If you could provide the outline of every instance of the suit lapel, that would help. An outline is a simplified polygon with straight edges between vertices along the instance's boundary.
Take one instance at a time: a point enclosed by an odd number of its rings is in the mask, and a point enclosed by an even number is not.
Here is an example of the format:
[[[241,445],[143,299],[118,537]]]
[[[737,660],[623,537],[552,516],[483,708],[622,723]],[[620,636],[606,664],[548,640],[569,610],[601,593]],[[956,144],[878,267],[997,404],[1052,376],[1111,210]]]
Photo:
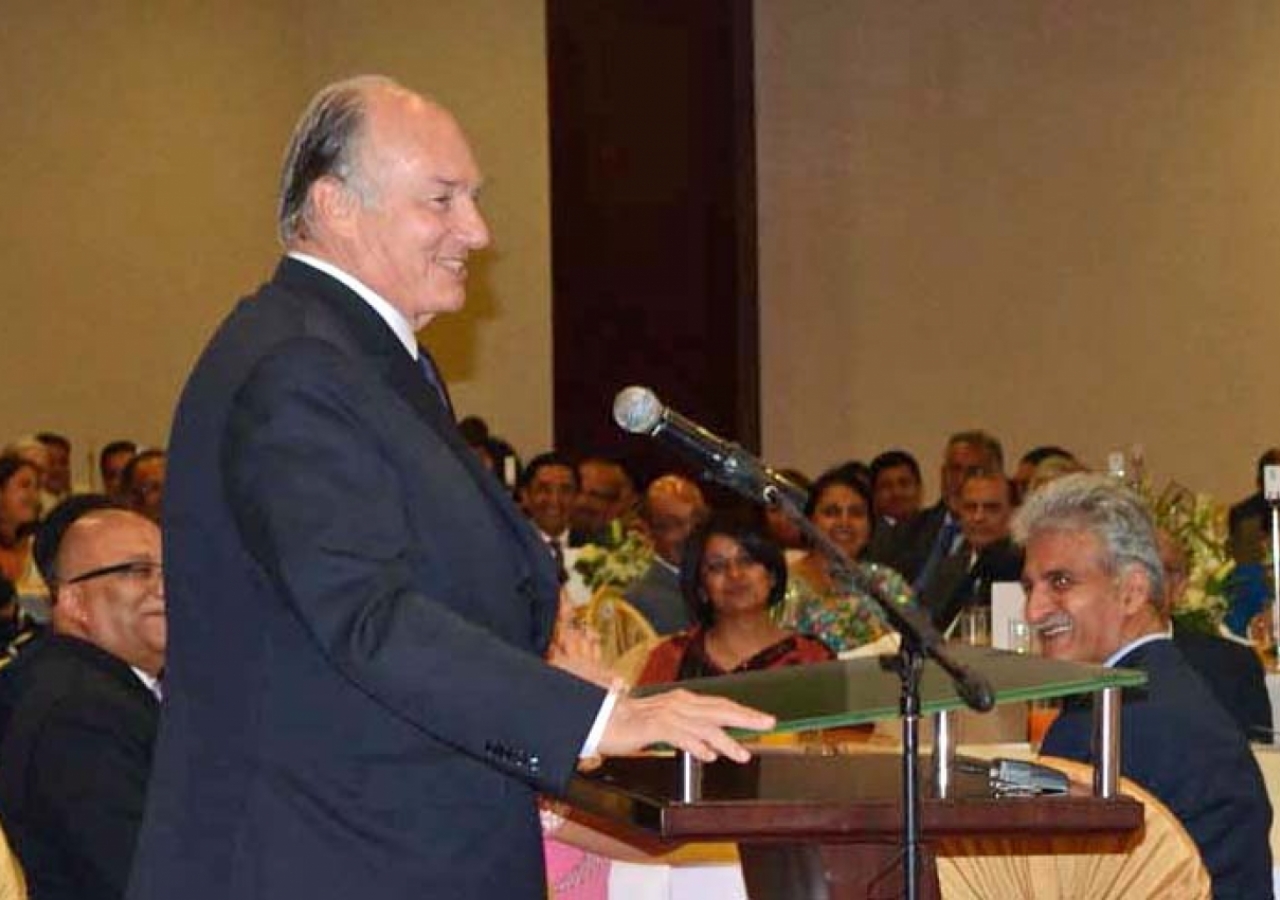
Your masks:
[[[442,401],[393,332],[371,307],[339,281],[305,263],[286,257],[279,264],[273,279],[279,286],[301,297],[318,298],[340,323],[353,345],[350,349],[363,355],[384,381],[450,449],[494,507],[499,511],[522,548],[534,575],[544,586],[557,584],[554,564],[526,517],[515,505],[498,479],[483,467],[478,458],[463,441]]]

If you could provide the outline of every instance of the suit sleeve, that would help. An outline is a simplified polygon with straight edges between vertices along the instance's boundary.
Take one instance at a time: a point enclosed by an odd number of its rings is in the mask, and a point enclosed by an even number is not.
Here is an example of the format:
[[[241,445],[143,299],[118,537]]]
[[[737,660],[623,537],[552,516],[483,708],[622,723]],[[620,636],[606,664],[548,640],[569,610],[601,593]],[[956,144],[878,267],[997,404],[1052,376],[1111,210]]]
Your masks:
[[[296,341],[259,364],[236,397],[223,448],[224,479],[244,543],[333,667],[380,705],[437,738],[545,790],[558,790],[572,773],[579,749],[605,696],[604,691],[548,666],[529,650],[511,644],[432,594],[433,586],[465,584],[465,573],[440,571],[428,579],[416,578],[410,564],[412,533],[406,516],[403,478],[425,476],[404,472],[375,435],[387,432],[377,412],[397,398],[357,371],[337,350],[317,341]],[[476,603],[530,604],[513,583],[507,597],[476,598]]]

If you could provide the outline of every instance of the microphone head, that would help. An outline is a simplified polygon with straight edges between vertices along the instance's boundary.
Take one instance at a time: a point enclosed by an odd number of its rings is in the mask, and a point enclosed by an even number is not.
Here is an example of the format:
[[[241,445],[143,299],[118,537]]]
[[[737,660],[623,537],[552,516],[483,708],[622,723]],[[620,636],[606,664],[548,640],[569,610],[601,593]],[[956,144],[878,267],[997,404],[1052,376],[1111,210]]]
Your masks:
[[[652,434],[662,421],[665,408],[654,393],[649,388],[633,385],[623,389],[616,395],[613,407],[613,418],[617,425],[626,432],[641,434]]]

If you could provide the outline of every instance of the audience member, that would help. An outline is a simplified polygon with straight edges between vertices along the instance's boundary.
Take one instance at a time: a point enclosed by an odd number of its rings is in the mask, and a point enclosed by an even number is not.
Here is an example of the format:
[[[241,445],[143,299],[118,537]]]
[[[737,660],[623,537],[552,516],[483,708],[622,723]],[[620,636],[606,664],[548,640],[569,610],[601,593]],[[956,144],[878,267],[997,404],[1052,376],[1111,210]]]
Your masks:
[[[14,456],[27,462],[35,468],[38,496],[37,509],[37,519],[50,508],[47,504],[47,499],[43,486],[45,473],[49,463],[47,447],[34,435],[25,435],[13,441],[0,451],[0,456]]]
[[[636,489],[632,477],[620,462],[600,457],[589,457],[578,463],[577,470],[580,487],[572,508],[570,544],[575,547],[588,543],[608,543],[608,529],[615,520],[623,519],[634,510],[636,499]]]
[[[1280,465],[1280,448],[1272,448],[1263,452],[1256,461],[1255,478],[1256,489],[1254,493],[1231,506],[1228,515],[1229,545],[1232,556],[1239,564],[1260,563],[1264,557],[1264,549],[1270,536],[1270,517],[1269,508],[1263,493],[1265,468],[1271,465]]]
[[[808,552],[790,567],[790,581],[784,603],[776,611],[777,620],[784,627],[817,636],[839,654],[883,637],[889,631],[874,600],[858,585],[845,583],[820,547],[811,547]],[[868,544],[872,529],[870,491],[868,485],[844,469],[833,469],[819,477],[811,490],[805,512],[814,525],[834,543],[854,565],[863,582],[874,582],[880,595],[900,602],[910,597],[905,581],[888,568],[858,562]]]
[[[65,436],[47,431],[36,434],[36,438],[46,449],[46,465],[42,475],[43,504],[45,509],[50,510],[59,502],[69,496],[72,490],[71,465],[71,443]]]
[[[52,631],[0,673],[0,812],[30,884],[32,896],[44,900],[115,900],[124,896],[143,808],[159,712],[157,680],[163,667],[166,631],[159,529],[147,518],[117,507],[101,495],[80,495],[67,500],[52,512],[37,534],[36,555],[54,592]]]
[[[1190,664],[1200,675],[1228,713],[1232,714],[1249,740],[1272,743],[1272,713],[1265,681],[1265,673],[1258,655],[1250,645],[1195,631],[1181,625],[1172,617],[1186,590],[1189,578],[1187,555],[1182,544],[1162,529],[1157,531],[1158,548],[1165,578],[1161,609],[1165,621],[1171,623],[1174,642]]]
[[[568,535],[571,512],[579,487],[577,471],[567,459],[552,451],[534,457],[522,473],[518,496],[521,507],[534,524],[557,564],[561,585],[569,580],[572,560],[568,545]]]
[[[1015,494],[1015,504],[1021,503],[1031,490],[1031,482],[1038,466],[1047,460],[1056,459],[1076,462],[1074,455],[1066,449],[1051,445],[1042,445],[1029,450],[1021,456],[1012,478]],[[1080,466],[1072,471],[1080,471]]]
[[[927,583],[939,563],[957,549],[960,541],[960,523],[959,492],[965,473],[976,468],[1003,472],[1003,452],[999,441],[984,431],[972,430],[953,434],[946,444],[941,470],[942,496],[936,504],[894,527],[882,540],[878,540],[871,556],[874,561],[884,563],[895,569],[907,579],[918,594]]]
[[[693,481],[676,474],[668,474],[655,479],[646,490],[640,512],[653,545],[654,557],[645,573],[624,591],[624,598],[643,614],[659,635],[666,635],[683,630],[692,624],[690,612],[681,592],[679,580],[679,568],[686,544],[691,534],[707,517],[707,506],[701,490]]]
[[[960,521],[963,540],[958,551],[942,561],[920,598],[921,605],[928,609],[936,626],[945,631],[966,606],[990,606],[992,583],[1019,580],[1022,567],[1022,553],[1010,537],[1010,523],[1013,512],[1013,489],[1010,480],[1002,472],[977,469],[969,473],[962,482],[960,494]]]
[[[651,684],[824,661],[834,658],[831,650],[818,639],[791,631],[776,624],[768,610],[780,604],[787,588],[787,570],[781,551],[747,518],[715,516],[690,539],[681,567],[680,579],[683,595],[697,624],[690,629],[667,638],[652,649],[636,683]]]
[[[12,583],[20,594],[32,592],[43,594],[45,590],[32,558],[32,531],[38,520],[40,505],[39,472],[36,464],[19,455],[0,456],[0,575]]]
[[[137,444],[130,440],[115,440],[105,445],[99,453],[98,464],[103,494],[116,501],[127,505],[127,501],[121,489],[121,482],[124,469],[137,452]]]
[[[1165,581],[1151,517],[1138,497],[1108,477],[1078,474],[1059,479],[1032,494],[1014,519],[1014,530],[1026,553],[1023,581],[1028,597],[1027,619],[1040,636],[1043,653],[1050,658],[1144,670],[1148,680],[1143,688],[1125,690],[1121,710],[1121,772],[1153,793],[1178,817],[1196,844],[1213,879],[1215,898],[1271,898],[1271,857],[1268,838],[1272,814],[1260,770],[1242,733],[1171,639],[1162,614]],[[1087,699],[1067,705],[1047,733],[1041,750],[1045,754],[1091,762],[1092,718]]]
[[[458,424],[458,429],[469,446],[489,471],[493,472],[508,489],[514,491],[518,485],[520,469],[519,459],[512,447],[502,439],[492,434],[484,419],[474,415],[465,417]]]
[[[1085,466],[1074,458],[1055,455],[1049,455],[1036,464],[1027,485],[1028,495],[1034,492],[1050,482],[1067,475],[1081,473],[1087,471]]]
[[[166,473],[167,453],[164,449],[153,448],[140,451],[127,462],[121,474],[120,490],[126,504],[132,509],[159,524],[161,520],[163,507],[163,495]]]
[[[877,518],[888,526],[893,526],[911,518],[921,510],[923,488],[920,468],[915,458],[905,450],[895,449],[880,454],[872,461],[870,469],[874,511]]]

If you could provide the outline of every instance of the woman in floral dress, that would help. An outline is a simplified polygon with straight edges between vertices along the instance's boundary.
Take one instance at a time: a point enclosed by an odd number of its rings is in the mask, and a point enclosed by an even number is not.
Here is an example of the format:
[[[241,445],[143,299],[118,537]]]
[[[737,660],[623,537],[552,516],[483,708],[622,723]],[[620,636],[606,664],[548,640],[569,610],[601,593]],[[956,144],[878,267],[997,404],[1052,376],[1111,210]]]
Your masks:
[[[813,547],[791,566],[788,589],[783,603],[774,610],[776,620],[782,627],[817,636],[838,654],[874,641],[891,632],[877,605],[862,586],[841,584],[834,575],[828,559],[820,549]],[[836,469],[823,474],[814,484],[805,508],[807,517],[853,561],[861,582],[880,596],[902,604],[912,602],[909,586],[895,571],[876,564],[857,562],[870,541],[872,526],[870,488],[844,470]]]

